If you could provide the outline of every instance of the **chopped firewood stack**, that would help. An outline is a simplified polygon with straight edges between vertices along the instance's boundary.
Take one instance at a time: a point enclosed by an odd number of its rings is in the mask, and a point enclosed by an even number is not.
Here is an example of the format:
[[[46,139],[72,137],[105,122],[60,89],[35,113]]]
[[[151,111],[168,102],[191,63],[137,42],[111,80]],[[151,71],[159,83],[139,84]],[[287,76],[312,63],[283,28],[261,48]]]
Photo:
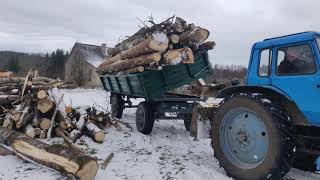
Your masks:
[[[183,19],[178,17],[172,17],[158,24],[157,24],[150,20],[148,21],[153,25],[149,27],[146,25],[137,32],[128,38],[118,44],[113,48],[108,48],[107,52],[110,56],[98,67],[97,72],[101,74],[111,74],[120,72],[127,73],[137,73],[145,71],[149,69],[153,69],[161,70],[162,66],[171,65],[175,65],[181,63],[189,64],[194,63],[194,52],[209,50],[214,48],[215,44],[214,42],[205,42],[210,34],[208,30],[194,25],[193,23],[189,24]]]
[[[0,125],[5,128],[19,131],[24,133],[31,138],[37,137],[42,139],[47,137],[48,130],[52,127],[52,122],[65,120],[62,114],[58,109],[58,105],[49,95],[48,90],[56,87],[69,88],[75,88],[75,86],[71,84],[64,84],[64,81],[52,79],[45,77],[41,77],[35,76],[33,72],[30,70],[25,78],[16,77],[4,78],[0,78],[0,89],[2,95],[0,95]]]
[[[0,77],[0,105],[3,106],[12,105],[13,102],[15,104],[19,103],[25,94],[29,93],[33,94],[39,91],[40,90],[47,90],[51,89],[55,87],[65,89],[69,89],[76,88],[76,86],[72,84],[63,82],[59,79],[53,79],[45,77],[40,77],[36,75],[36,73],[29,71],[26,77]]]
[[[65,121],[61,121],[59,125],[59,130],[63,131],[64,135],[71,141],[74,142],[82,136],[85,135],[89,137],[94,141],[98,143],[102,143],[104,140],[105,136],[104,131],[106,128],[111,128],[109,127],[114,126],[116,127],[115,121],[111,115],[110,113],[100,112],[99,112],[93,107],[89,107],[85,108],[86,115],[84,116],[81,115],[81,109],[77,108],[66,107],[67,119],[66,117]]]
[[[80,107],[74,108],[68,106],[65,108],[65,112],[60,111],[59,108],[63,95],[59,99],[53,100],[49,96],[49,92],[42,90],[35,94],[26,94],[21,104],[16,105],[11,109],[2,108],[0,112],[0,125],[8,129],[13,129],[17,131],[25,133],[29,137],[33,138],[48,139],[52,137],[61,137],[73,143],[82,136],[85,135],[89,137],[94,141],[98,143],[103,143],[105,137],[104,130],[113,126],[118,129],[122,122],[119,120],[111,116],[109,112],[98,111],[93,107],[88,107],[84,109]],[[126,127],[127,124],[123,123]]]

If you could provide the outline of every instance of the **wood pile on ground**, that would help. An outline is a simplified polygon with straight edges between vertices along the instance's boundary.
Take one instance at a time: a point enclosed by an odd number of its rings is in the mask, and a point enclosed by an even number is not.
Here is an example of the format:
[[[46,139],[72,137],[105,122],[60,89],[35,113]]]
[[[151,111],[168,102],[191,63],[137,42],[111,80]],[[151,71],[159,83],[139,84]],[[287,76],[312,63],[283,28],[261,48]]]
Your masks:
[[[71,84],[67,84],[62,81],[48,78],[35,76],[31,70],[25,78],[18,77],[0,78],[0,155],[7,155],[14,154],[30,162],[34,162],[52,168],[65,174],[83,180],[92,180],[96,175],[98,168],[98,164],[96,158],[91,157],[85,152],[76,147],[74,143],[82,136],[85,135],[93,139],[94,142],[102,143],[105,138],[104,129],[114,126],[118,129],[122,127],[121,123],[126,126],[130,126],[111,116],[109,112],[99,112],[93,107],[80,108],[64,107],[63,100],[64,95],[55,93],[60,88],[76,88]],[[45,143],[40,139],[45,139],[49,140],[54,137],[58,137],[63,138],[65,144],[49,144]]]
[[[207,29],[197,26],[192,23],[188,24],[184,19],[177,17],[172,17],[158,24],[149,19],[150,27],[146,25],[137,32],[131,36],[119,43],[114,48],[108,48],[107,52],[110,56],[98,67],[97,72],[101,74],[111,74],[120,72],[127,73],[137,73],[145,71],[149,69],[156,70],[161,70],[162,66],[171,65],[175,65],[181,63],[189,64],[194,63],[194,53],[197,51],[203,51],[213,49],[216,43],[211,41],[205,42],[208,38],[210,33]]]
[[[121,121],[111,116],[111,113],[107,112],[98,111],[93,107],[79,107],[75,108],[67,106],[62,108],[63,94],[55,94],[56,87],[63,88],[74,88],[75,86],[71,84],[65,84],[60,80],[55,80],[44,77],[35,77],[29,72],[26,78],[20,78],[16,77],[12,78],[0,78],[0,88],[2,91],[2,95],[0,95],[0,126],[8,129],[12,129],[23,133],[32,138],[49,139],[52,137],[61,137],[66,138],[73,142],[83,135],[86,135],[92,138],[95,142],[102,143],[104,139],[104,135],[103,130],[112,126],[119,128]]]
[[[29,93],[30,94],[34,94],[40,90],[47,90],[51,89],[55,87],[63,89],[69,89],[76,88],[76,86],[72,84],[64,82],[59,79],[53,79],[46,77],[41,77],[37,75],[36,70],[35,72],[31,71],[29,71],[26,77],[0,77],[0,105],[3,106],[9,106],[13,104],[19,104],[23,98],[25,94]]]

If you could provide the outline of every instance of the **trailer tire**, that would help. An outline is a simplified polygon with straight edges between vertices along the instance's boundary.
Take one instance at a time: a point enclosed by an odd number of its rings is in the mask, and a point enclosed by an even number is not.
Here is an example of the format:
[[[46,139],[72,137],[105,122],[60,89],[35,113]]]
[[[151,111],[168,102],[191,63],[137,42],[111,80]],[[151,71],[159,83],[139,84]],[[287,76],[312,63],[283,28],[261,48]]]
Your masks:
[[[110,99],[111,109],[112,116],[113,116],[120,119],[122,116],[124,108],[124,101],[121,96],[121,95],[112,94]]]
[[[214,117],[211,136],[214,153],[220,164],[226,171],[228,175],[237,179],[281,179],[290,169],[292,165],[294,157],[294,139],[292,133],[292,126],[288,118],[283,111],[278,109],[275,105],[268,101],[264,102],[263,96],[255,97],[248,95],[236,95],[226,100],[218,109]]]
[[[186,116],[185,114],[184,121],[184,125],[187,131],[190,131],[191,127],[191,118],[192,116],[188,114]]]
[[[138,131],[146,135],[151,133],[153,128],[154,122],[154,113],[152,107],[152,103],[142,102],[141,103],[140,102],[136,111],[136,126]]]

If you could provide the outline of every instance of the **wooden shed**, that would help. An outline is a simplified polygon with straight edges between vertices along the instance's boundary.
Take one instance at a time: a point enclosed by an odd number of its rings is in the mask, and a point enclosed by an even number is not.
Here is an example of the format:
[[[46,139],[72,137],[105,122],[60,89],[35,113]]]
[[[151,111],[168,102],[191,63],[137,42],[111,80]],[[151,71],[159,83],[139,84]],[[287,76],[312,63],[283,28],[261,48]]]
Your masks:
[[[104,59],[107,55],[106,48],[107,50],[106,44],[102,44],[101,46],[85,44],[81,43],[76,43],[72,49],[68,58],[65,63],[65,80],[68,81],[73,82],[77,84],[82,87],[97,87],[102,85],[100,81],[99,76],[96,72],[96,68],[102,63]]]

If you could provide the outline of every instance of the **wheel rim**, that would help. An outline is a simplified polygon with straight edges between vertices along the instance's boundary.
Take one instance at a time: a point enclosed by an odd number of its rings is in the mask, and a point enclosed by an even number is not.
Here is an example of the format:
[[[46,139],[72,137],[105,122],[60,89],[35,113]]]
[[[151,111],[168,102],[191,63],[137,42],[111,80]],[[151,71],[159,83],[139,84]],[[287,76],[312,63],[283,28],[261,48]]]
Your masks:
[[[142,109],[143,108],[138,108],[136,114],[137,112],[136,117],[136,123],[139,128],[142,128],[144,124],[145,113],[144,112]]]
[[[269,144],[269,137],[265,123],[263,121],[256,113],[249,109],[245,108],[237,108],[228,112],[224,117],[221,124],[220,129],[220,134],[219,138],[221,147],[228,160],[234,165],[242,169],[250,169],[254,168],[258,166],[262,163],[266,156],[268,152]]]

